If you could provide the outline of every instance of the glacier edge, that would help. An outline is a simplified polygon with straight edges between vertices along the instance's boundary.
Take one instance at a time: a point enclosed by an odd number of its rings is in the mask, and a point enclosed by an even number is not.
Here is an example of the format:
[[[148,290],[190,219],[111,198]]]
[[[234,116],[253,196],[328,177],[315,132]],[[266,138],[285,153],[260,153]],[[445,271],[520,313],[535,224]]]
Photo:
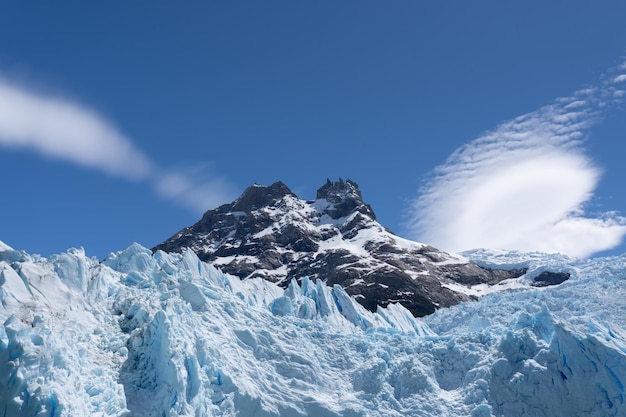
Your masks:
[[[531,274],[547,262],[572,271],[572,279],[556,287],[497,293],[416,320],[403,306],[392,304],[371,314],[338,287],[329,288],[320,281],[294,282],[285,290],[260,279],[242,281],[200,261],[190,250],[180,254],[154,253],[136,243],[100,262],[76,248],[47,259],[17,251],[2,243],[0,255],[0,416],[110,416],[127,417],[162,416],[467,416],[620,416],[626,414],[624,387],[626,379],[626,257],[613,257],[581,261],[552,257],[521,259],[519,254],[507,261],[527,266]]]

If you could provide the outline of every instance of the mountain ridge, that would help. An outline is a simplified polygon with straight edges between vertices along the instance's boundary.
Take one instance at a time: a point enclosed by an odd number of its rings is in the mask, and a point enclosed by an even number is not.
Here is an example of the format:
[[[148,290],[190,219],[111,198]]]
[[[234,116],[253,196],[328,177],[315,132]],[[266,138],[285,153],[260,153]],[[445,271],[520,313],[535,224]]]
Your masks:
[[[523,269],[501,270],[481,267],[460,256],[446,253],[430,246],[399,237],[377,222],[375,213],[370,205],[365,203],[356,181],[340,179],[336,181],[327,180],[317,191],[315,200],[301,200],[283,182],[278,181],[269,186],[254,184],[248,188],[233,202],[207,211],[197,223],[183,229],[151,250],[170,252],[182,252],[186,248],[192,249],[201,260],[209,262],[226,272],[244,279],[259,277],[286,287],[292,279],[321,279],[329,285],[339,284],[368,310],[375,311],[378,305],[385,306],[393,302],[399,302],[416,316],[431,314],[438,308],[451,306],[474,297],[457,287],[482,284],[493,285],[507,279],[516,278],[526,273]]]

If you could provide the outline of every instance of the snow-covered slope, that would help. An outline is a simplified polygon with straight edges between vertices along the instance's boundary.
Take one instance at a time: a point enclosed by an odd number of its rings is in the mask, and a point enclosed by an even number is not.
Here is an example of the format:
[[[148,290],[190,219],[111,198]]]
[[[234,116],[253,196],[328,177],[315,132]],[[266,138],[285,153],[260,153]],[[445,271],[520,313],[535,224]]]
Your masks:
[[[476,301],[441,310],[426,318],[415,318],[401,305],[393,304],[372,314],[336,286],[332,288],[307,279],[283,289],[263,279],[238,280],[199,260],[191,250],[180,254],[154,253],[136,244],[100,262],[75,249],[46,259],[16,251],[0,244],[0,416],[253,416],[626,416],[624,385],[626,370],[626,257],[577,261],[546,255],[482,255],[493,265],[510,263],[530,269],[525,279],[532,280],[546,264],[570,272],[571,278],[560,285],[542,288],[528,287],[484,296]]]

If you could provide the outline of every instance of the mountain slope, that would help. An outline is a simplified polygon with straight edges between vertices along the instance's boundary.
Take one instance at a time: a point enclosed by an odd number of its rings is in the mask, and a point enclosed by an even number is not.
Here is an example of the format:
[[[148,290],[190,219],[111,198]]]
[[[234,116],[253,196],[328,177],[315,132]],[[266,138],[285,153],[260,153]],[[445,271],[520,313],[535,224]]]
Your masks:
[[[398,237],[378,223],[371,207],[363,201],[359,188],[352,180],[327,181],[318,191],[315,201],[302,201],[281,181],[268,186],[252,185],[234,202],[206,212],[199,222],[182,230],[153,249],[179,253],[190,247],[202,260],[212,263],[228,273],[244,278],[259,277],[285,286],[294,278],[322,279],[329,285],[339,284],[369,310],[375,312],[377,305],[385,306],[392,302],[399,302],[418,317],[433,313],[437,307],[447,307],[471,298],[462,287],[483,284],[496,284],[504,280],[521,276],[524,269],[500,270],[480,267],[459,256],[451,255],[429,246]]]

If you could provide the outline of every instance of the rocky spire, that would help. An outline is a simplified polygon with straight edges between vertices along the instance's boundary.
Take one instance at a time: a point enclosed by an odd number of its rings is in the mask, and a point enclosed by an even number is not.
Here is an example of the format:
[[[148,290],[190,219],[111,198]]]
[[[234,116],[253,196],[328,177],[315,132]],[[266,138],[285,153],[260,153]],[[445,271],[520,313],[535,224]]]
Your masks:
[[[375,221],[376,217],[370,205],[364,203],[361,193],[357,184],[353,181],[340,179],[336,182],[332,182],[329,178],[322,187],[317,190],[316,200],[325,200],[329,203],[328,207],[324,209],[324,212],[334,219],[345,217],[356,211],[368,216]]]

